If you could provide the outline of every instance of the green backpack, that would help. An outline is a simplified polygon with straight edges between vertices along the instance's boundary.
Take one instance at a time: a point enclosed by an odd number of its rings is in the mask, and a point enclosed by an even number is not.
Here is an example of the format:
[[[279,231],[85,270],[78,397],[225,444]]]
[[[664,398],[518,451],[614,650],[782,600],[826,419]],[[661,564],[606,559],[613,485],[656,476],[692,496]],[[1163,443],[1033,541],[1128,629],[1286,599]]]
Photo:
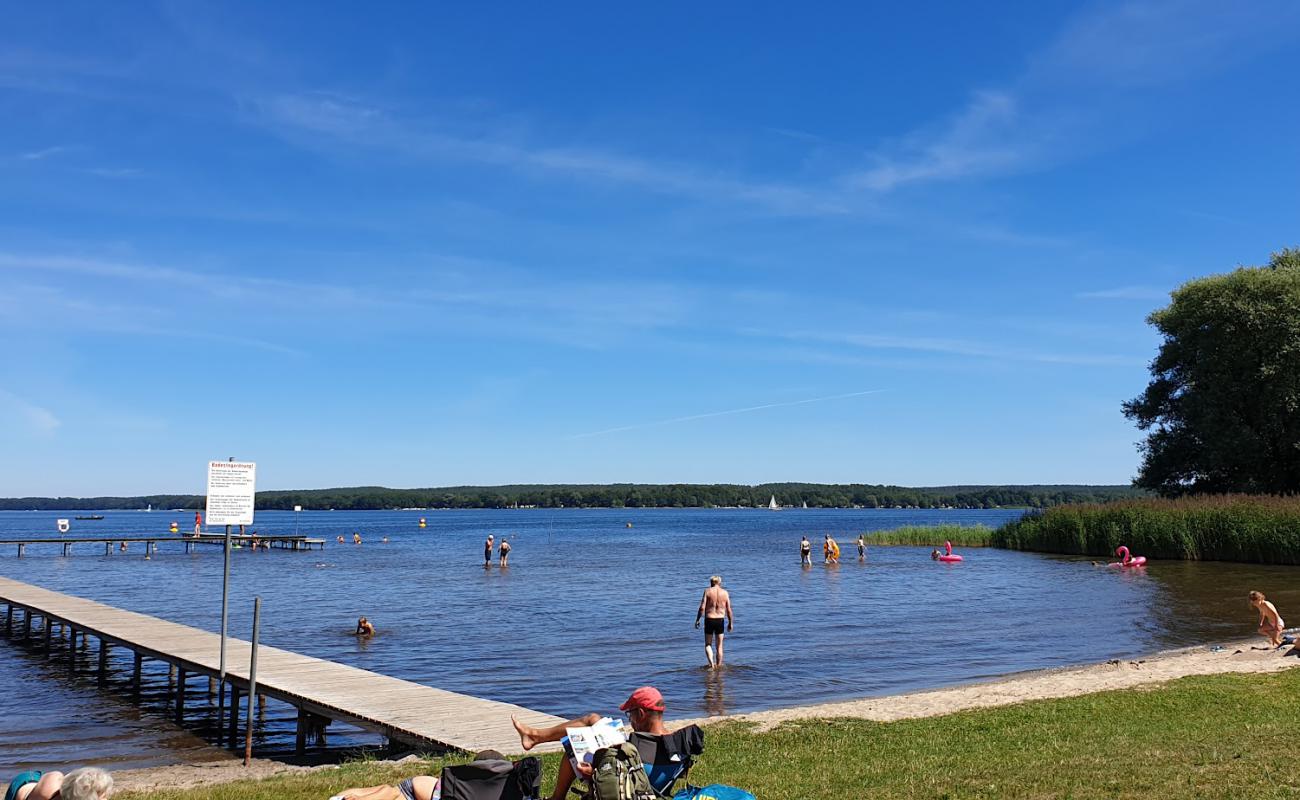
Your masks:
[[[625,742],[618,745],[600,749],[594,753],[592,765],[593,769],[588,797],[594,800],[654,800],[657,796],[651,786],[635,743]]]

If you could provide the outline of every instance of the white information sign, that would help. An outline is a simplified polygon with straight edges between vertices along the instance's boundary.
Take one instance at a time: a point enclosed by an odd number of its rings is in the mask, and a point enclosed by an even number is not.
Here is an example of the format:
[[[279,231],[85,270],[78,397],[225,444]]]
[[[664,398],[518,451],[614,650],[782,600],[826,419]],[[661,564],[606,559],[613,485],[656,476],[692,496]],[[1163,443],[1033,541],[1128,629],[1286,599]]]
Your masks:
[[[57,528],[60,533],[63,534],[68,532],[70,528],[70,523],[68,519],[61,518],[57,520]]]
[[[302,506],[300,505],[295,505],[293,509],[294,512],[301,512],[302,510]]]
[[[206,519],[207,525],[251,525],[254,519],[256,464],[251,462],[210,461],[208,469]]]

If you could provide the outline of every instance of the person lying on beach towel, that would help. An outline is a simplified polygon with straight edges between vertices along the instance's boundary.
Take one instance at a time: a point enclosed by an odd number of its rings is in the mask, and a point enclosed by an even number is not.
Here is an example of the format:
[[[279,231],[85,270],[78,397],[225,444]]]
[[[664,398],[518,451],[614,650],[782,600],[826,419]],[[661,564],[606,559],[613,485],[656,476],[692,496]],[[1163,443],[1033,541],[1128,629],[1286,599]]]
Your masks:
[[[46,772],[30,771],[19,774],[10,782],[4,800],[106,800],[113,789],[113,779],[105,770],[88,767],[74,770],[66,774],[56,771]]]
[[[431,800],[436,797],[442,800],[533,800],[537,796],[541,780],[541,765],[537,758],[527,758],[515,763],[496,750],[486,750],[478,753],[471,763],[445,767],[439,777],[427,776],[414,776],[397,784],[348,789],[331,797],[330,800]]]

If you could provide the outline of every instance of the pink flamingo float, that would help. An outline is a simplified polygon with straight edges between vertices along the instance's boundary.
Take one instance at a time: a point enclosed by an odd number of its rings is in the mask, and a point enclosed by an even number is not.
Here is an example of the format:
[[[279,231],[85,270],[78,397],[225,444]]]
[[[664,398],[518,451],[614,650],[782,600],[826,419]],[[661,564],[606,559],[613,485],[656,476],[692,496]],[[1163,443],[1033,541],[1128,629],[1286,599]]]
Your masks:
[[[945,541],[945,548],[946,554],[938,556],[937,560],[945,562],[959,562],[963,561],[963,557],[952,552],[953,548],[950,541]]]
[[[1116,555],[1121,557],[1121,561],[1108,563],[1109,567],[1129,568],[1144,567],[1147,562],[1146,556],[1131,556],[1129,549],[1125,546],[1121,545],[1116,550]]]

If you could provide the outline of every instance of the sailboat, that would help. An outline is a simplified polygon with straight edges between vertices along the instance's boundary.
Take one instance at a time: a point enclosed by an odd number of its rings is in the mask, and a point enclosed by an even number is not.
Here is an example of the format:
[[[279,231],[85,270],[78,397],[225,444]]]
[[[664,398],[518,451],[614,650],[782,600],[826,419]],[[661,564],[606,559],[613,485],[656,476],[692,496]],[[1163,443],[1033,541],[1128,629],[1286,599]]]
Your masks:
[[[771,511],[779,511],[780,507],[775,499],[773,494],[767,507]]]
[[[801,507],[803,510],[807,510],[808,508],[806,501],[803,501]]]

